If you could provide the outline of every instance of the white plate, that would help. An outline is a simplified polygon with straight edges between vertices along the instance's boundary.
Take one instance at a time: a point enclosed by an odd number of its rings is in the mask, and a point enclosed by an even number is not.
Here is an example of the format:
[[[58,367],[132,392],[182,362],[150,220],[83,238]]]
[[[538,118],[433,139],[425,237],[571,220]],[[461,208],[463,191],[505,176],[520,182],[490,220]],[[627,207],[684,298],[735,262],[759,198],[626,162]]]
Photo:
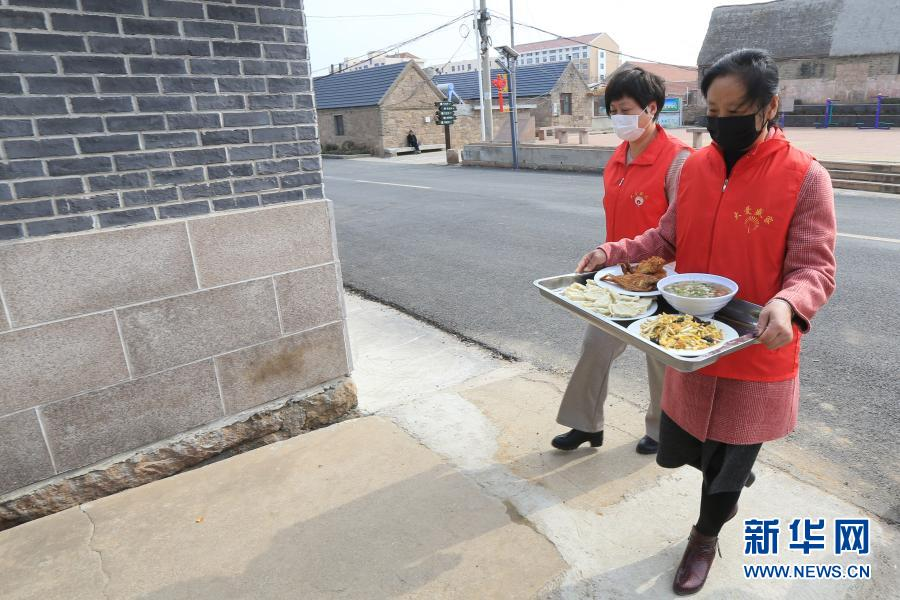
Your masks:
[[[655,300],[651,302],[646,311],[632,317],[616,317],[596,312],[584,307],[576,301],[569,299],[565,294],[566,287],[554,290],[554,293],[569,302],[603,319],[614,321],[630,321],[651,316],[657,311],[658,304]],[[615,292],[620,296],[634,295],[635,294]]]
[[[618,265],[603,268],[594,275],[594,281],[600,286],[613,291],[619,294],[643,297],[659,296],[662,293],[657,289],[646,292],[639,292],[627,290],[614,283],[601,280],[601,278],[607,275],[611,275],[618,276],[622,275],[622,268]],[[668,275],[675,275],[674,264],[664,264],[664,268]]]
[[[738,332],[728,325],[717,320],[699,319],[715,325],[723,332],[723,339],[721,342],[702,350],[675,350],[666,348],[654,343],[640,334],[640,328],[643,323],[655,317],[648,317],[640,320],[636,321],[628,326],[627,330],[637,337],[651,344],[655,345],[662,350],[674,356],[698,356],[706,354],[720,347],[726,343],[739,337]]]

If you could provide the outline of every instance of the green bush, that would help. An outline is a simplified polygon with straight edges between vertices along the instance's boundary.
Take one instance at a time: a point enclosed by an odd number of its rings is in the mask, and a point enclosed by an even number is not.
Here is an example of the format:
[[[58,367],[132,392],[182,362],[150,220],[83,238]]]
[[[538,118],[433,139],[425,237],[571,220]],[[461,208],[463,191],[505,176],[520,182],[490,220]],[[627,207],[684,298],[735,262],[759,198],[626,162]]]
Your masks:
[[[335,144],[324,144],[322,147],[323,153],[328,154],[350,155],[363,154],[370,154],[369,148],[365,146],[357,145],[352,141],[349,140],[344,142],[339,146]]]

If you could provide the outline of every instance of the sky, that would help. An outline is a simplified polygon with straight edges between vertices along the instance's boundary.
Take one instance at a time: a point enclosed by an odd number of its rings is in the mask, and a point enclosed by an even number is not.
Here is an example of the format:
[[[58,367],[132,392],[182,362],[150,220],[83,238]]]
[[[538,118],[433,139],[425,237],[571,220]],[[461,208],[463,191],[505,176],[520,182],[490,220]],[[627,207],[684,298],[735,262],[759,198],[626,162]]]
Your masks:
[[[758,0],[617,0],[514,0],[514,15],[517,22],[533,25],[562,36],[574,36],[605,31],[619,44],[620,50],[637,60],[646,59],[675,64],[695,65],[713,7],[724,4],[753,4]],[[305,0],[312,67],[315,75],[327,73],[329,65],[407,40],[447,22],[473,8],[473,0]],[[425,38],[399,48],[425,59],[427,65],[442,64],[447,61],[474,58],[476,41],[470,17]],[[494,46],[508,44],[510,37],[509,24],[494,15],[489,31]],[[516,43],[538,41],[551,37],[517,24],[515,35]],[[488,0],[489,11],[508,16],[510,0]]]

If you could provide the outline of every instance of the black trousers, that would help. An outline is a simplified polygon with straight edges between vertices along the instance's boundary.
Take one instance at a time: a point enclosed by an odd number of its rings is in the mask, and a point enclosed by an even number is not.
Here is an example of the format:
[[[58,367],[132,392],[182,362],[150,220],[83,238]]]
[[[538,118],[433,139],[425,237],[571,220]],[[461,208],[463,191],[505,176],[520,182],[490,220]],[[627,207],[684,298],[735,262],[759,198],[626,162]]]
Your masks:
[[[701,535],[717,536],[737,502],[761,448],[762,444],[738,445],[710,440],[700,441],[682,428],[663,411],[660,426],[660,446],[656,462],[664,468],[675,468],[685,465],[693,466],[704,474],[701,492],[700,513],[696,526]]]

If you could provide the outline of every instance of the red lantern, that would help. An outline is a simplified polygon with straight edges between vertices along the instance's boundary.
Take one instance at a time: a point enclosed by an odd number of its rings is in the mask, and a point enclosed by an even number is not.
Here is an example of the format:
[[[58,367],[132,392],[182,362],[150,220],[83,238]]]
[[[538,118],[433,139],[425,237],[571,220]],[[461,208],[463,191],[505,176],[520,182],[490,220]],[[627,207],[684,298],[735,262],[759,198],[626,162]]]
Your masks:
[[[498,74],[491,82],[498,92],[499,110],[502,114],[504,111],[503,92],[508,92],[508,83],[506,75],[502,74]]]

